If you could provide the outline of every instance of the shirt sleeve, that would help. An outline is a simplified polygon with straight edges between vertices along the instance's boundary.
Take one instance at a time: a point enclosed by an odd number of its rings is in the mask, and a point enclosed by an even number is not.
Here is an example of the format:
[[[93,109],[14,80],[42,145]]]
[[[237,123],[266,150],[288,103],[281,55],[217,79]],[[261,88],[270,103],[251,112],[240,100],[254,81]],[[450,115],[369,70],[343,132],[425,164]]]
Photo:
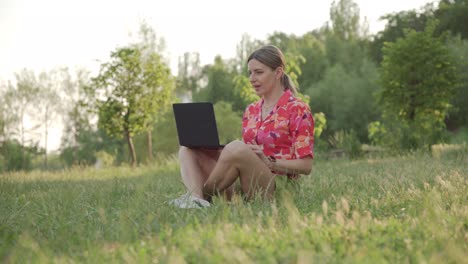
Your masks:
[[[314,120],[311,112],[308,106],[303,103],[295,105],[292,111],[290,122],[290,130],[292,137],[293,144],[295,157],[298,159],[309,157],[314,158]]]
[[[253,105],[249,105],[244,112],[242,120],[242,139],[244,143],[251,143],[255,138],[255,134],[253,130],[249,126],[249,122],[252,122],[252,111],[254,108],[254,106]]]

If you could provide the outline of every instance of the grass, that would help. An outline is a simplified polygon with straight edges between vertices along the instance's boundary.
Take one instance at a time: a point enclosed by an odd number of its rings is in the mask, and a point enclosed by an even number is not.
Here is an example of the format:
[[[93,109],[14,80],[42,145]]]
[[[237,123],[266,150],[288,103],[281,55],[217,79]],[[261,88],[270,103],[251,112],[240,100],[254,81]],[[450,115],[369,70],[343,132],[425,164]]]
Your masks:
[[[349,161],[345,160],[315,161],[313,176],[305,176],[299,182],[299,187],[281,179],[274,203],[257,201],[246,203],[237,198],[230,204],[216,198],[213,206],[203,210],[174,208],[164,203],[183,193],[176,160],[171,159],[154,166],[136,168],[78,169],[52,173],[41,172],[5,174],[0,176],[0,261],[8,263],[25,262],[55,262],[60,263],[81,262],[228,263],[344,263],[393,263],[398,262],[465,263],[468,258],[468,157],[465,153],[447,159],[418,155],[384,159]]]

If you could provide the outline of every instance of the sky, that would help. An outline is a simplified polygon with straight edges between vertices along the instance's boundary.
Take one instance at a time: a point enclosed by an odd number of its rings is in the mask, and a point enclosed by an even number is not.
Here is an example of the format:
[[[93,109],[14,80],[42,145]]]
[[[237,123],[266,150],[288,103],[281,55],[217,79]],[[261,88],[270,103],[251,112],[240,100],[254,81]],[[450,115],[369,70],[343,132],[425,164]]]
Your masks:
[[[245,32],[253,38],[263,40],[270,34],[276,31],[299,35],[320,27],[329,20],[329,11],[332,0],[238,0],[232,1],[216,0],[57,0],[0,0],[0,82],[14,79],[14,74],[24,68],[33,70],[37,73],[58,67],[67,66],[72,69],[83,67],[95,73],[101,63],[108,59],[111,51],[132,41],[141,21],[145,21],[156,30],[157,34],[165,39],[167,56],[172,70],[176,72],[178,57],[185,52],[199,52],[202,64],[210,64],[218,53],[224,58],[234,58],[236,47]],[[366,17],[369,24],[370,33],[374,34],[384,28],[385,22],[378,19],[383,15],[404,10],[418,9],[428,3],[439,2],[435,0],[395,0],[391,1],[373,0],[354,0],[359,5],[361,18]],[[52,148],[58,148],[59,140],[51,142]],[[56,124],[54,133],[60,133],[60,125]]]

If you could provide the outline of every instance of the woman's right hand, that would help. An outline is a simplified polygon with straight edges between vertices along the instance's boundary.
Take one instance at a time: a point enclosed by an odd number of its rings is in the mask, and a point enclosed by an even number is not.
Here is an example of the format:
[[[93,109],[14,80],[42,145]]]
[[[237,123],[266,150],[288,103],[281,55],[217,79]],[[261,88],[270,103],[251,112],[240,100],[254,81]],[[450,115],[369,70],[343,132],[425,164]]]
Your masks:
[[[258,145],[254,145],[248,144],[247,145],[267,166],[270,162],[264,153],[262,147]]]

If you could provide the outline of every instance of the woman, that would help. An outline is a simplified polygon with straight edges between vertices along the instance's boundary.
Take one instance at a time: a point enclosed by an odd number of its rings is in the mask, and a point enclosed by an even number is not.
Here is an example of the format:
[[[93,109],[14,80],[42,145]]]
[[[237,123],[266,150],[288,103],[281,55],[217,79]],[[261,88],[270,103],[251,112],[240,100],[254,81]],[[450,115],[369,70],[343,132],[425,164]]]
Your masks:
[[[243,141],[234,141],[228,144],[221,150],[204,150],[181,147],[179,153],[182,179],[188,193],[177,199],[171,201],[172,204],[183,208],[209,207],[212,196],[218,194],[225,194],[228,200],[232,196],[234,182],[239,178],[242,192],[247,200],[251,199],[255,194],[259,194],[268,199],[272,198],[276,187],[275,182],[276,175],[284,175],[290,179],[297,179],[300,174],[309,174],[312,170],[314,121],[308,105],[295,97],[296,89],[288,76],[284,71],[285,63],[283,54],[277,47],[269,45],[261,48],[253,52],[248,59],[249,79],[257,95],[262,99],[248,106],[243,116],[242,133]]]

